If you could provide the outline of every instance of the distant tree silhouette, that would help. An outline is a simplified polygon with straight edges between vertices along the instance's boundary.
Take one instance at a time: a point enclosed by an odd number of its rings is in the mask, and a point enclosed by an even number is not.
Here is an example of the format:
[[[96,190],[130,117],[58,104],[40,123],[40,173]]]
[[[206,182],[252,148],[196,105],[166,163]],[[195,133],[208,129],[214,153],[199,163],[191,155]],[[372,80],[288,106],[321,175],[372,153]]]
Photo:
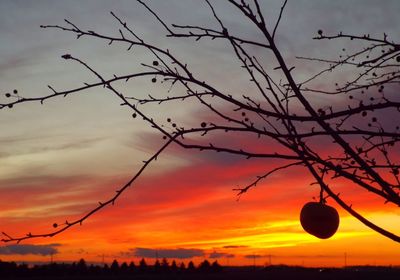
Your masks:
[[[153,268],[154,272],[159,273],[161,270],[161,265],[159,260],[157,258],[153,266]]]
[[[216,261],[211,264],[206,260],[204,261],[196,268],[192,261],[190,261],[187,269],[182,261],[179,269],[175,261],[172,261],[171,265],[167,265],[167,260],[163,261],[156,261],[153,267],[149,268],[143,258],[142,261],[141,269],[133,269],[133,261],[129,265],[124,261],[120,266],[117,260],[113,261],[110,267],[107,265],[102,266],[93,264],[88,265],[84,259],[77,261],[70,264],[60,263],[55,263],[39,265],[34,265],[33,267],[29,267],[25,264],[18,265],[14,262],[2,262],[0,259],[0,277],[4,276],[11,277],[28,277],[46,277],[58,279],[58,278],[69,279],[72,275],[72,279],[81,279],[82,276],[86,279],[102,279],[105,277],[115,279],[122,279],[135,278],[135,275],[144,275],[151,278],[154,275],[169,275],[173,278],[179,274],[194,273],[198,274],[205,273],[211,273],[222,272],[222,267]]]
[[[170,271],[170,267],[168,262],[166,258],[163,258],[161,262],[161,271],[164,272],[168,272]]]
[[[211,265],[211,271],[214,272],[220,272],[222,271],[222,267],[218,262],[216,259]]]
[[[181,262],[180,266],[179,264],[179,270],[180,272],[184,272],[186,269],[185,263],[184,262]]]
[[[173,260],[171,264],[170,269],[171,272],[176,273],[178,271],[178,267],[175,260]]]
[[[127,263],[125,262],[123,262],[120,267],[120,273],[123,274],[127,274],[129,272],[129,268]]]
[[[89,273],[89,274],[93,275],[97,275],[104,274],[103,272],[103,268],[97,265],[91,264],[88,269]]]
[[[194,264],[193,261],[190,261],[188,264],[187,269],[185,269],[189,272],[194,272],[196,269]]]
[[[76,261],[75,263],[74,261],[71,265],[70,270],[71,274],[76,275],[78,272],[79,274],[78,269]],[[42,269],[47,267],[45,266],[41,266],[43,267],[39,267],[39,269]]]
[[[114,259],[110,267],[110,269],[111,273],[116,274],[118,273],[120,268],[119,265],[118,261]]]
[[[149,269],[148,268],[147,264],[144,258],[142,258],[139,263],[139,267],[138,268],[139,272],[145,272]]]
[[[102,270],[105,275],[109,274],[110,272],[110,266],[109,268],[108,264],[104,264],[103,267],[103,269]]]
[[[136,271],[136,266],[134,262],[132,260],[129,264],[128,269],[130,273],[132,273]]]
[[[400,103],[396,94],[400,80],[400,45],[390,40],[385,33],[377,39],[367,34],[353,35],[340,32],[332,35],[316,29],[315,40],[347,40],[353,47],[341,51],[341,55],[336,59],[297,57],[305,62],[318,64],[321,68],[316,74],[302,80],[296,79],[293,73],[297,70],[285,56],[276,39],[277,32],[287,1],[284,1],[274,24],[267,24],[263,12],[269,5],[261,1],[229,0],[223,1],[243,16],[243,24],[251,26],[256,37],[246,36],[229,26],[210,2],[206,1],[210,9],[210,24],[203,26],[168,24],[147,4],[141,0],[137,0],[155,19],[165,31],[169,38],[184,38],[196,41],[210,39],[214,42],[222,40],[230,45],[230,53],[250,81],[242,87],[249,89],[246,93],[238,89],[224,88],[195,74],[191,67],[161,43],[154,45],[142,38],[123,20],[115,14],[110,13],[121,26],[115,35],[104,34],[99,31],[85,30],[66,19],[65,25],[45,25],[41,27],[55,29],[75,34],[77,38],[88,37],[99,39],[110,45],[116,41],[130,50],[142,48],[154,57],[149,61],[145,61],[138,72],[109,76],[102,75],[81,58],[68,54],[61,56],[67,61],[78,64],[96,77],[97,81],[80,87],[63,90],[57,90],[50,86],[50,94],[33,97],[25,97],[17,90],[3,94],[11,101],[0,103],[0,109],[9,109],[27,102],[43,102],[56,97],[73,95],[94,88],[104,88],[116,97],[119,103],[132,111],[132,117],[139,119],[153,128],[165,141],[143,165],[131,179],[118,189],[115,195],[108,200],[101,202],[89,212],[76,220],[53,224],[54,230],[43,234],[29,233],[18,238],[3,232],[3,241],[20,241],[31,238],[54,236],[73,226],[78,225],[105,206],[113,204],[124,191],[135,183],[136,179],[172,144],[191,150],[225,153],[251,160],[256,159],[275,164],[247,184],[235,189],[240,196],[276,172],[297,166],[303,168],[312,178],[318,202],[324,204],[330,199],[371,229],[399,243],[399,236],[370,221],[356,210],[350,201],[340,195],[336,187],[338,183],[356,186],[361,196],[365,193],[372,194],[384,203],[400,206],[400,167],[398,155],[400,136]],[[138,92],[131,96],[118,88],[121,82],[127,83],[141,78],[161,86],[168,85],[167,94],[154,93],[142,97]],[[186,122],[187,117],[172,119],[167,105],[173,103],[180,106],[197,104],[196,111],[187,114],[201,115],[196,124]],[[349,74],[344,82],[337,83],[332,82],[332,73],[344,71]],[[144,108],[158,104],[157,116],[161,114],[163,118],[156,118]],[[217,143],[219,138],[243,138],[249,141]],[[233,79],[222,74],[221,78]],[[258,145],[248,145],[256,141]],[[209,27],[214,22],[214,27]]]
[[[210,272],[211,270],[211,265],[209,261],[207,260],[205,260],[199,264],[198,269],[199,271],[204,272]]]
[[[0,261],[0,279],[10,280],[13,279],[77,279],[204,279],[301,279],[397,279],[400,271],[400,268],[395,266],[386,267],[382,266],[360,266],[350,267],[343,269],[327,269],[322,272],[328,272],[329,274],[321,274],[321,268],[292,267],[284,265],[276,266],[270,266],[267,268],[259,271],[255,275],[253,269],[248,267],[237,268],[221,278],[215,278],[209,274],[221,271],[213,270],[214,262],[211,266],[211,270],[196,271],[195,274],[191,273],[182,272],[178,275],[167,274],[162,272],[158,275],[145,273],[143,274],[138,272],[134,273],[124,274],[121,272],[117,275],[105,275],[101,267],[98,265],[91,264],[88,269],[85,275],[80,274],[73,268],[72,264],[58,263],[35,265],[29,268],[26,264],[18,265],[14,262],[4,262]],[[301,272],[309,272],[313,270],[317,274],[301,274]],[[236,275],[239,270],[242,275]],[[247,274],[242,274],[242,272],[247,272]],[[276,274],[278,271],[283,273]]]
[[[81,258],[76,265],[76,269],[79,274],[83,274],[86,273],[88,268],[86,262],[83,258]]]

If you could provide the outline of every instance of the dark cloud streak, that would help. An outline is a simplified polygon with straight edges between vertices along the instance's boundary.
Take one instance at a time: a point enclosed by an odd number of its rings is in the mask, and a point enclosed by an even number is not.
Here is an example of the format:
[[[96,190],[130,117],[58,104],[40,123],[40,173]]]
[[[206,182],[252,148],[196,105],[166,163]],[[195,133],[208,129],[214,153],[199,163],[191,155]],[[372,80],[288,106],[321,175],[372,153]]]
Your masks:
[[[148,258],[157,258],[155,257],[164,258],[188,259],[190,259],[188,258],[199,257],[203,257],[204,255],[204,251],[199,249],[178,248],[174,249],[163,249],[143,248],[135,248],[129,250],[131,251],[123,253],[125,255],[131,255],[139,257]]]
[[[222,258],[233,258],[236,256],[233,254],[221,252],[213,252],[209,254],[209,258],[215,259]]]
[[[226,245],[228,246],[223,246],[223,248],[228,249],[233,249],[242,248],[246,248],[249,246],[243,245]]]
[[[257,259],[265,257],[267,257],[267,256],[255,254],[250,254],[252,255],[244,255],[244,258],[249,259],[254,259],[258,258]]]
[[[57,248],[55,248],[61,246],[61,244],[54,243],[56,244],[39,245],[27,244],[16,244],[4,246],[0,247],[0,255],[30,255],[28,254],[46,256],[54,254],[56,254],[59,252]]]

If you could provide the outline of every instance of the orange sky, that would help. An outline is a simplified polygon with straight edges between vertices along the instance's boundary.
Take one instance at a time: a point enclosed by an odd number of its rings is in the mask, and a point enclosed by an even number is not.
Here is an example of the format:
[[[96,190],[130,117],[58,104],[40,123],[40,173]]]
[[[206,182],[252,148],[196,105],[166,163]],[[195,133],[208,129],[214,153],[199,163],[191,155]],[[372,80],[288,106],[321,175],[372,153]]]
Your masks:
[[[137,261],[140,257],[135,255],[134,248],[147,248],[155,250],[197,249],[202,250],[202,255],[191,259],[198,261],[208,257],[213,253],[219,253],[219,261],[224,264],[252,264],[255,259],[248,256],[256,255],[256,263],[260,265],[269,263],[271,254],[272,263],[314,266],[344,266],[344,253],[347,253],[347,265],[366,264],[399,265],[399,245],[370,230],[339,209],[341,221],[338,233],[329,240],[320,240],[305,233],[301,228],[298,217],[301,206],[315,195],[315,189],[309,186],[309,180],[300,169],[282,173],[257,187],[237,201],[234,193],[231,189],[234,181],[241,182],[241,178],[255,174],[260,165],[238,163],[223,168],[216,165],[202,164],[180,168],[174,171],[148,177],[144,176],[133,189],[128,191],[116,205],[97,214],[82,225],[51,239],[36,239],[22,244],[60,244],[55,247],[59,252],[52,257],[58,261],[75,260],[82,256],[89,261],[100,262],[104,253],[107,262],[113,259]],[[123,182],[121,178],[110,179],[98,177],[67,180],[53,179],[41,183],[60,187],[54,192],[45,187],[42,191],[53,198],[30,191],[35,185],[27,183],[23,199],[17,203],[2,204],[1,212],[14,218],[2,218],[2,225],[11,234],[23,234],[30,230],[38,232],[49,230],[53,222],[60,222],[67,217],[71,219],[88,210],[95,204],[96,198],[107,197],[117,182]],[[382,213],[381,203],[370,204],[366,202],[357,204],[363,213],[378,223],[388,226],[395,232],[400,230],[392,221],[398,217],[395,207],[386,207]],[[2,255],[1,260],[48,261],[50,256],[32,255]],[[11,192],[5,201],[14,201],[16,195]],[[92,187],[90,189],[74,190],[76,185]],[[189,258],[180,260],[187,262]]]
[[[0,260],[48,262],[52,251],[54,261],[75,261],[82,257],[91,262],[138,260],[145,256],[152,264],[156,255],[184,262],[215,258],[223,265],[283,264],[313,266],[372,265],[400,265],[400,245],[376,233],[342,210],[329,198],[328,203],[339,210],[341,221],[338,232],[329,240],[320,240],[304,232],[298,219],[302,206],[320,193],[318,187],[310,185],[313,181],[304,168],[290,168],[275,174],[242,196],[239,201],[233,189],[247,184],[280,162],[276,160],[249,160],[220,153],[185,151],[172,146],[154,162],[116,204],[97,213],[84,223],[53,238],[33,239],[22,243],[19,251],[8,244],[0,244]],[[136,119],[111,96],[95,89],[84,94],[51,100],[43,104],[21,104],[11,110],[0,110],[0,230],[14,236],[52,231],[52,224],[78,218],[103,201],[114,195],[116,189],[127,181],[162,142],[161,137]],[[61,33],[39,30],[39,24],[60,22],[64,18],[70,18],[85,26],[115,33],[107,12],[113,10],[125,17],[152,40],[161,42],[160,32],[137,5],[119,0],[115,7],[107,1],[98,1],[96,6],[86,3],[79,7],[69,6],[62,1],[50,5],[44,1],[36,6],[21,6],[10,0],[0,2],[0,31],[3,39],[0,44],[0,71],[1,91],[17,88],[23,95],[34,96],[47,93],[47,84],[54,84],[61,89],[71,88],[94,79],[82,69],[59,60],[59,56],[67,52],[76,53],[85,58],[107,74],[115,70],[118,74],[136,70],[134,63],[148,61],[149,57],[141,53],[132,58],[117,48],[113,50],[89,40],[74,44],[74,38]],[[321,49],[310,40],[318,28],[336,32],[346,28],[357,33],[367,31],[395,33],[398,22],[398,1],[391,2],[391,8],[378,7],[370,1],[365,1],[361,12],[343,5],[306,1],[304,6],[293,1],[282,24],[278,40],[288,60],[295,63],[294,54],[320,55]],[[211,46],[207,43],[185,58],[208,80],[229,90],[248,91],[252,88],[229,56],[224,45]],[[361,213],[378,224],[400,234],[399,213],[397,208],[360,191],[342,180],[336,180],[333,187]],[[190,104],[186,106],[166,105],[163,111],[151,106],[147,110],[157,119],[164,121],[167,117],[191,125],[212,120],[209,114]],[[273,142],[235,135],[213,135],[209,138],[224,145],[249,147],[253,151],[282,151]],[[165,87],[144,81],[119,87],[127,92],[165,92]],[[190,20],[191,16],[180,13],[174,0],[171,5],[160,4],[166,18]],[[203,23],[208,21],[208,10],[189,1],[187,8],[198,12],[192,20]],[[324,139],[314,144],[325,154],[338,153]],[[313,66],[305,66],[293,74],[300,80],[314,72]],[[220,13],[241,31],[248,32],[226,9]],[[372,11],[384,18],[378,25],[362,14],[369,15]],[[183,56],[189,47],[182,43],[174,45]],[[276,13],[280,2],[267,1],[272,8]],[[331,54],[338,46],[325,48]],[[343,73],[332,79],[343,79]],[[353,16],[348,16],[352,10],[358,12]],[[315,103],[331,101],[315,99]]]

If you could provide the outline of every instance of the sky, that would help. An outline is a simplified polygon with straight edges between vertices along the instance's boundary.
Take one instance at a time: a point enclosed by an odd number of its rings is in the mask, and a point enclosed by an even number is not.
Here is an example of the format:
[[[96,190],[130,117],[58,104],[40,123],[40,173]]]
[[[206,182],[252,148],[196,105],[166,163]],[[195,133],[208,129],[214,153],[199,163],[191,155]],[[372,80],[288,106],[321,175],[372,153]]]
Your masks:
[[[329,204],[338,209],[341,219],[339,230],[331,239],[320,240],[304,232],[299,221],[300,208],[318,194],[319,189],[310,185],[312,178],[301,168],[296,167],[279,172],[238,199],[233,189],[247,184],[277,162],[245,159],[230,155],[184,150],[173,145],[150,165],[135,183],[115,204],[97,213],[84,223],[52,238],[32,239],[18,244],[0,244],[0,259],[32,262],[61,261],[75,261],[82,257],[91,262],[138,260],[143,257],[153,260],[157,256],[184,261],[210,259],[218,259],[222,264],[247,265],[269,263],[314,266],[335,266],[367,264],[386,265],[400,265],[400,245],[367,228],[330,200]],[[97,88],[62,98],[58,97],[41,103],[20,104],[11,109],[0,109],[0,230],[14,236],[52,231],[52,224],[78,218],[109,197],[134,174],[162,143],[161,136],[138,118],[134,119],[130,110],[120,105],[120,101],[103,89]],[[167,38],[165,31],[149,12],[134,1],[77,0],[65,1],[19,1],[1,0],[0,8],[0,101],[5,102],[5,94],[16,89],[20,95],[29,97],[50,94],[48,84],[61,91],[97,81],[85,68],[60,58],[67,53],[79,57],[101,73],[109,77],[144,70],[140,63],[151,63],[155,58],[139,49],[128,52],[126,46],[93,38],[76,39],[74,35],[57,30],[39,28],[44,24],[65,24],[64,18],[83,28],[117,36],[119,25],[109,12],[113,11],[146,40],[174,52],[205,80],[227,91],[251,91],[248,81],[227,44],[221,41],[177,39]],[[319,29],[336,34],[341,31],[352,34],[368,34],[380,36],[385,32],[396,41],[400,41],[398,30],[400,23],[398,1],[333,1],[289,0],[277,32],[277,43],[287,61],[296,66],[293,76],[300,81],[318,71],[315,64],[296,59],[296,56],[321,57],[336,57],[347,42],[323,42],[312,40]],[[217,26],[207,5],[202,1],[146,1],[168,23]],[[400,234],[399,210],[339,182],[337,186],[364,215]],[[143,110],[167,125],[166,119],[171,118],[179,124],[197,125],[212,118],[195,104],[172,103],[161,106],[152,105]],[[236,32],[254,38],[258,36],[233,7],[223,1],[212,1],[219,16]],[[169,87],[146,78],[118,86],[128,95],[165,94]],[[255,149],[265,149],[265,143],[233,135],[228,137],[215,136],[213,140],[232,145],[251,146]],[[276,21],[282,1],[262,0],[262,9],[269,25]],[[326,82],[343,79],[347,73],[334,73]],[[315,96],[315,102],[324,102]]]

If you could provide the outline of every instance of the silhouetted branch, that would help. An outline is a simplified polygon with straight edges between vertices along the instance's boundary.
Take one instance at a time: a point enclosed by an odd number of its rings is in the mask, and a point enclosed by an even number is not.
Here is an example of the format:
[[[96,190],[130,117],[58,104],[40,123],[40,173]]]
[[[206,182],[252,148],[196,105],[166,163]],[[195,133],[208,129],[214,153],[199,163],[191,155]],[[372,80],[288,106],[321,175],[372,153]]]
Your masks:
[[[293,166],[299,165],[303,165],[303,163],[302,161],[298,161],[298,162],[291,163],[278,167],[274,168],[263,175],[259,176],[257,176],[257,179],[244,187],[240,188],[236,188],[232,189],[235,191],[239,191],[237,195],[239,196],[239,199],[241,195],[247,192],[250,188],[254,187],[261,181],[265,179],[274,173],[281,170],[286,169]]]

